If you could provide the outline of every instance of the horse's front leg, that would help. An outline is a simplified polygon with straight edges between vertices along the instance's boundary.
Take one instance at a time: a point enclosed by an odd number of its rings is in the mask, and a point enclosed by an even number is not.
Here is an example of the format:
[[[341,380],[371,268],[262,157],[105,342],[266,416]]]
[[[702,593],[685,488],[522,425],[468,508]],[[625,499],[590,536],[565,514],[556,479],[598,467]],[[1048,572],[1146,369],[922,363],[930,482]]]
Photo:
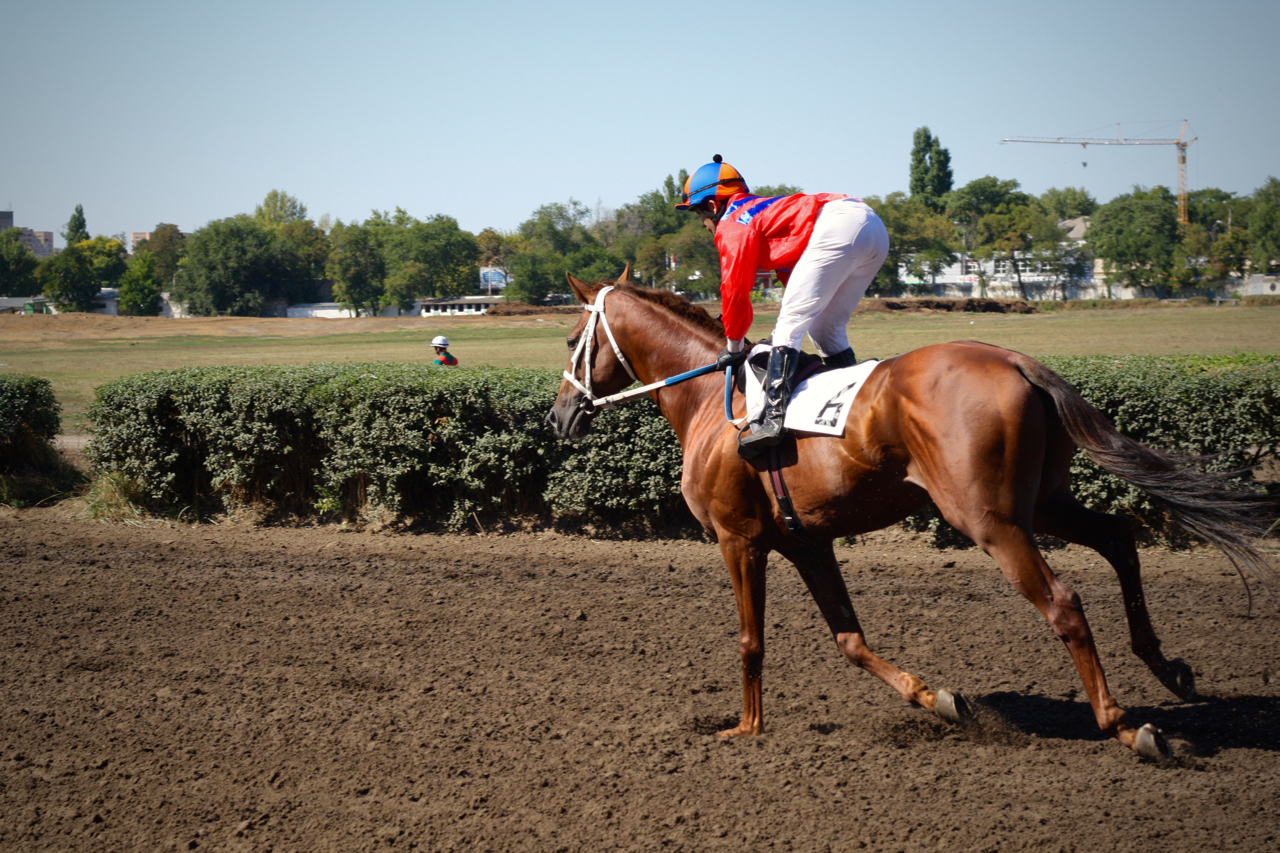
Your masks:
[[[933,712],[951,722],[964,722],[971,718],[972,712],[966,700],[957,693],[945,690],[931,691],[921,679],[896,667],[871,651],[855,612],[831,544],[820,543],[801,548],[782,550],[782,554],[795,565],[826,621],[838,647],[847,659],[889,685],[907,701]]]
[[[722,737],[759,735],[763,727],[762,698],[762,674],[764,654],[765,581],[768,550],[761,548],[745,537],[719,531],[719,542],[724,560],[729,571],[737,605],[740,627],[741,658],[743,678],[743,715],[738,726],[717,733]]]

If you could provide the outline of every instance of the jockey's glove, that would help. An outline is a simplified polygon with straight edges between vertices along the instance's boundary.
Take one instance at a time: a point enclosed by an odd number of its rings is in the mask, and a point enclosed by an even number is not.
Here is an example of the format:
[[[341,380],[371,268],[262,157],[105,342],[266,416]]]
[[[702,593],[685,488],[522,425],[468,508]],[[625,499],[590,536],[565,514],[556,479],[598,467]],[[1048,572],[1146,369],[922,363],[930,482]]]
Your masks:
[[[748,354],[745,349],[740,349],[736,352],[732,352],[727,346],[719,354],[716,361],[717,369],[722,371],[731,366],[736,367],[745,362]]]

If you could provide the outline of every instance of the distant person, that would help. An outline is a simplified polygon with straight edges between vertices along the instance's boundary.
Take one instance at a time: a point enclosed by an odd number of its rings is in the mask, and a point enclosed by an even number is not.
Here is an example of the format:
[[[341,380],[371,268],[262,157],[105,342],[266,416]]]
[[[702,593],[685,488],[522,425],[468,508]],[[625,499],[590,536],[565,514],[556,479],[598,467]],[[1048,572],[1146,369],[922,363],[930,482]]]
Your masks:
[[[432,341],[432,345],[436,353],[436,357],[432,363],[435,366],[457,366],[458,362],[456,358],[448,352],[449,342],[447,338],[443,336],[436,336]]]

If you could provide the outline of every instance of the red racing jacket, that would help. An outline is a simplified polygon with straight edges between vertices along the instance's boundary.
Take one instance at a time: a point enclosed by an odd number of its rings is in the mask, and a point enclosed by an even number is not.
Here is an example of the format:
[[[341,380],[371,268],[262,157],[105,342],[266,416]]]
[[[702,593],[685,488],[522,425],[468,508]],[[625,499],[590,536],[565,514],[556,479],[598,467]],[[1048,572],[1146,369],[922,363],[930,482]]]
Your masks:
[[[738,340],[745,336],[753,321],[753,310],[750,295],[757,271],[773,271],[785,285],[791,270],[806,248],[817,217],[826,202],[850,197],[845,194],[799,194],[769,198],[762,198],[743,193],[730,197],[728,207],[715,230],[715,242],[720,256],[721,276],[722,319],[727,339]]]

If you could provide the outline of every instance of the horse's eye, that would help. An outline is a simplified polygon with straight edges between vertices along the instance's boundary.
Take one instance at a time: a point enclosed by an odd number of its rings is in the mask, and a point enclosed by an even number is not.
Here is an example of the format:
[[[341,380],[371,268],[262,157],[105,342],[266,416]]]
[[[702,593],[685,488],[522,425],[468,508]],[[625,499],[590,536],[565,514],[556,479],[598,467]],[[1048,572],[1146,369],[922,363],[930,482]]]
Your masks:
[[[576,337],[568,337],[566,340],[567,347],[572,349],[576,347],[579,339]]]

